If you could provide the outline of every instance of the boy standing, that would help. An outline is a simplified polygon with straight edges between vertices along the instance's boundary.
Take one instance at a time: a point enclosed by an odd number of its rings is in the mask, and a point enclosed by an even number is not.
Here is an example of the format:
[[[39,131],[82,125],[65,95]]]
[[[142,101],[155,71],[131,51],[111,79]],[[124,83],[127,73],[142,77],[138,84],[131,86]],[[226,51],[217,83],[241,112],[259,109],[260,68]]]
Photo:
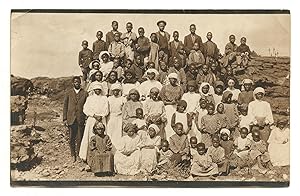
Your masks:
[[[144,59],[144,58],[149,56],[150,48],[150,42],[148,38],[144,36],[144,34],[145,32],[143,27],[139,27],[138,30],[139,37],[137,38],[136,49],[136,55],[141,55],[143,59]]]
[[[106,46],[107,50],[112,41],[114,41],[114,37],[115,33],[119,33],[118,28],[118,23],[117,21],[113,21],[112,24],[112,30],[107,33],[106,36]]]
[[[191,33],[189,35],[185,36],[184,41],[184,45],[188,56],[190,52],[193,48],[195,43],[199,43],[198,44],[200,48],[201,52],[203,52],[203,45],[201,37],[195,33],[196,31],[196,26],[195,24],[191,24],[190,27],[190,31]]]
[[[207,40],[204,44],[204,56],[206,60],[206,63],[210,62],[209,61],[209,59],[213,59],[213,60],[217,61],[218,59],[219,50],[216,44],[212,41],[211,41],[213,36],[211,32],[208,32],[207,35]]]
[[[116,58],[120,58],[122,59],[125,55],[125,48],[124,44],[120,41],[120,33],[115,33],[114,36],[114,41],[110,43],[109,48],[108,46],[108,51],[113,59]]]
[[[134,47],[137,40],[137,37],[135,33],[133,31],[132,33],[133,26],[131,22],[129,22],[126,24],[126,28],[127,32],[122,34],[121,39],[125,47],[125,54],[126,58],[133,60],[134,56]]]
[[[65,125],[69,128],[70,140],[70,145],[71,155],[73,158],[74,162],[76,161],[79,151],[83,134],[84,128],[85,116],[83,112],[83,106],[85,102],[87,97],[87,93],[81,88],[81,81],[79,76],[75,76],[73,79],[73,88],[68,91],[67,92],[64,99],[63,116],[63,120]]]
[[[83,48],[79,53],[79,58],[78,63],[80,67],[83,74],[83,81],[86,81],[88,74],[90,70],[89,65],[91,62],[93,58],[93,53],[88,47],[88,43],[85,39],[83,42],[82,40],[82,48]]]
[[[98,31],[96,35],[97,39],[93,44],[93,60],[99,59],[99,54],[102,52],[100,51],[104,51],[106,50],[106,46],[104,41],[102,39],[103,35],[102,31]]]
[[[159,46],[159,51],[162,51],[164,53],[163,55],[165,59],[169,59],[169,52],[168,48],[170,39],[170,34],[168,32],[164,31],[165,27],[167,23],[164,21],[162,20],[157,22],[157,26],[159,27],[159,31],[157,32],[156,33],[158,41],[157,43]]]
[[[169,47],[170,57],[174,57],[178,55],[178,51],[180,48],[180,46],[184,46],[183,45],[182,41],[179,41],[179,35],[178,31],[174,31],[173,34],[173,36],[174,40],[169,43]]]

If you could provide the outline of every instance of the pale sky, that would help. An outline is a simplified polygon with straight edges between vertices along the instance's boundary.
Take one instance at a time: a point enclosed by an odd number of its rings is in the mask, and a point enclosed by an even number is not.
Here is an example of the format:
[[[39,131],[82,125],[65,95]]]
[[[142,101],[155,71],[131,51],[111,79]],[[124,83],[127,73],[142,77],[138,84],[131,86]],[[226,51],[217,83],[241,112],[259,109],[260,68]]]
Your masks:
[[[138,27],[143,26],[147,37],[153,32],[158,30],[156,22],[161,19],[167,21],[166,31],[172,35],[173,31],[177,30],[180,35],[179,39],[183,41],[184,36],[189,34],[189,25],[193,23],[196,24],[197,29],[196,33],[201,36],[203,41],[206,42],[206,33],[210,30],[213,34],[213,40],[218,46],[222,53],[231,33],[236,35],[236,43],[239,44],[241,36],[245,36],[250,49],[255,51],[261,55],[268,55],[269,48],[278,50],[280,56],[290,56],[290,16],[281,14],[238,14],[154,14],[110,14],[88,13],[79,14],[77,13],[29,13],[25,14],[19,13],[13,13],[11,17],[11,73],[15,75],[30,78],[39,76],[58,77],[76,75],[81,74],[78,64],[78,53],[81,49],[81,40],[88,40],[90,49],[96,38],[96,31],[101,30],[104,34],[103,38],[105,41],[105,34],[111,30],[111,22],[116,19],[119,23],[119,31],[125,32],[125,26],[126,22],[131,21],[134,27],[133,31],[137,33]]]

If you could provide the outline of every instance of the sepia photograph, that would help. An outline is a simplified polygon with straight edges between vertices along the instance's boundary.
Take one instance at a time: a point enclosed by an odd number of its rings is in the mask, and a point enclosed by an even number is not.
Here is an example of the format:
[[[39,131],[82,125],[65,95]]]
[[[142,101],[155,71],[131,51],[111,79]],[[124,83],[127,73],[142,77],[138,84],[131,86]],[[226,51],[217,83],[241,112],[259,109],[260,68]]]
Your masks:
[[[103,10],[19,10],[11,10],[11,64],[10,83],[11,87],[10,106],[11,119],[10,136],[10,166],[11,186],[134,186],[201,187],[224,186],[289,186],[290,178],[290,81],[291,29],[290,12],[286,10]]]

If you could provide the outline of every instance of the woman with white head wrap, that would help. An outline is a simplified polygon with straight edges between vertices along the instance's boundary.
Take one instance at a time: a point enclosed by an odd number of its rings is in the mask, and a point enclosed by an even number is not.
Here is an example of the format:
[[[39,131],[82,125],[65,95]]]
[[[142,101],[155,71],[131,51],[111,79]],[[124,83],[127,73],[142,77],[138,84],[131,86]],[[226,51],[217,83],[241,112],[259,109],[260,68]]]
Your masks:
[[[163,86],[160,92],[160,96],[165,105],[167,122],[165,129],[166,135],[166,139],[170,139],[169,138],[174,132],[171,126],[171,119],[176,110],[176,106],[178,102],[181,98],[183,94],[183,90],[181,86],[179,85],[178,80],[178,75],[175,73],[170,73],[168,76],[169,82],[170,83],[164,86]]]
[[[211,103],[215,105],[214,97],[213,96],[214,92],[214,88],[208,83],[206,82],[202,82],[199,88],[199,93],[201,97],[202,98],[206,99],[208,103]]]
[[[254,100],[253,96],[253,92],[252,87],[254,83],[253,82],[251,79],[244,79],[242,82],[241,90],[242,88],[242,90],[238,97],[238,104],[241,105],[247,105],[252,101]]]
[[[148,128],[148,132],[146,136],[143,140],[141,150],[141,171],[147,173],[151,173],[155,168],[157,164],[157,154],[159,151],[159,147],[161,144],[161,138],[158,134],[160,131],[159,127],[155,124],[151,124]]]
[[[261,87],[257,87],[253,92],[253,95],[255,100],[249,103],[248,108],[248,113],[249,117],[251,120],[251,124],[255,125],[260,127],[261,136],[262,140],[267,141],[269,137],[270,131],[270,130],[269,126],[274,123],[273,115],[272,112],[270,104],[266,101],[262,100],[265,94],[265,90]]]
[[[144,81],[138,88],[138,90],[142,98],[142,99],[146,99],[147,96],[148,98],[151,89],[154,87],[158,88],[160,91],[162,88],[162,84],[158,81],[155,79],[157,78],[159,73],[158,72],[156,69],[148,69],[146,72],[147,77],[147,81]]]
[[[108,97],[109,107],[109,113],[107,127],[107,133],[111,139],[112,143],[115,147],[117,146],[122,136],[122,110],[124,105],[126,101],[124,97],[121,96],[122,92],[122,88],[121,84],[117,83],[115,83],[111,85],[111,90],[113,94],[113,95]]]
[[[102,122],[106,127],[106,116],[108,115],[109,111],[109,104],[106,96],[103,96],[101,92],[103,89],[102,85],[99,83],[92,83],[90,88],[94,91],[94,94],[89,96],[86,101],[84,105],[83,110],[84,114],[88,117],[86,123],[84,132],[81,144],[79,153],[79,157],[84,160],[86,160],[87,156],[87,152],[90,139],[94,134],[93,131],[93,127],[96,122]]]
[[[100,62],[100,70],[103,74],[104,78],[107,78],[108,74],[112,71],[113,66],[113,62],[109,60],[110,55],[109,54],[107,51],[102,51],[99,56]]]
[[[229,78],[227,81],[228,88],[223,92],[228,91],[229,91],[233,94],[232,99],[232,101],[236,103],[238,100],[239,95],[241,91],[240,90],[235,88],[236,82],[233,78]]]

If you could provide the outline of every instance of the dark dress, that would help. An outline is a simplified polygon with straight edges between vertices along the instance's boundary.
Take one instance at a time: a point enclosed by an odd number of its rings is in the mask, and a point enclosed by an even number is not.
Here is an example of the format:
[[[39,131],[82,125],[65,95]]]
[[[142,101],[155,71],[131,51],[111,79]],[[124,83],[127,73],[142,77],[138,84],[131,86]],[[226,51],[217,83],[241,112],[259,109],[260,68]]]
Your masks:
[[[87,160],[87,162],[90,167],[92,172],[96,174],[98,173],[105,172],[113,172],[114,170],[114,164],[113,155],[111,151],[112,147],[112,144],[110,139],[109,136],[105,135],[102,137],[98,135],[94,135],[91,139],[88,151]]]

